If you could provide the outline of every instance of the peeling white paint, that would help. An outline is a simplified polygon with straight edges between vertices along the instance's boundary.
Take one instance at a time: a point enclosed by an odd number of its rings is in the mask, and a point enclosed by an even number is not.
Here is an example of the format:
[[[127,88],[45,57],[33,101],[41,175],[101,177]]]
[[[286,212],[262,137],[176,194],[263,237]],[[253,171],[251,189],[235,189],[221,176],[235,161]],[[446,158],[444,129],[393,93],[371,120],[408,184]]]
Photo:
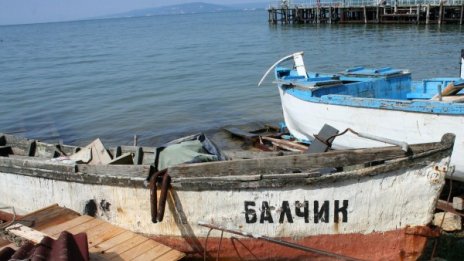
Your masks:
[[[193,234],[198,237],[206,236],[208,229],[197,225],[197,221],[204,221],[227,227],[240,228],[245,231],[275,237],[298,237],[327,234],[361,233],[365,234],[377,231],[388,231],[411,226],[427,225],[432,219],[436,201],[444,183],[444,175],[433,170],[435,164],[431,163],[426,168],[403,170],[391,173],[336,181],[325,184],[303,185],[297,188],[211,191],[170,190],[164,220],[160,223],[152,224],[150,213],[149,190],[142,188],[96,185],[59,181],[5,173],[0,173],[1,190],[0,195],[0,203],[15,206],[29,212],[55,203],[82,213],[86,202],[93,198],[98,204],[103,200],[111,204],[105,213],[100,207],[97,213],[98,217],[111,223],[133,231],[149,235],[187,236]],[[320,204],[327,200],[330,205],[329,221],[315,224],[313,207],[316,200]],[[334,223],[334,200],[348,200],[347,215],[347,222]],[[258,222],[250,224],[245,222],[245,201],[255,202]],[[295,202],[307,200],[309,205],[309,222],[305,223],[304,218],[296,215]],[[259,222],[262,201],[269,202],[274,223]],[[284,200],[289,202],[294,223],[289,223],[286,217],[283,223],[278,223]],[[440,165],[447,166],[449,157],[441,161]],[[216,236],[217,231],[211,235]]]

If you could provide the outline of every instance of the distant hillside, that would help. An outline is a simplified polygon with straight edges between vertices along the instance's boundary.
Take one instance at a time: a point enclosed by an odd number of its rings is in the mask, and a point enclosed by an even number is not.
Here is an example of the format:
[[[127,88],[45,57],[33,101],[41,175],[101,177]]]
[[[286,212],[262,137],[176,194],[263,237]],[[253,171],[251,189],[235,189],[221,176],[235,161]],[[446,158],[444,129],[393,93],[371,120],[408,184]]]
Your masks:
[[[105,18],[126,17],[148,16],[159,15],[164,15],[187,14],[202,13],[221,12],[237,10],[237,9],[232,7],[221,5],[212,4],[199,2],[193,2],[184,4],[174,5],[152,8],[133,10],[128,12],[105,16]]]
[[[233,4],[227,5],[230,7],[235,9],[244,10],[265,10],[269,5],[269,1],[265,2],[254,2],[238,4]]]

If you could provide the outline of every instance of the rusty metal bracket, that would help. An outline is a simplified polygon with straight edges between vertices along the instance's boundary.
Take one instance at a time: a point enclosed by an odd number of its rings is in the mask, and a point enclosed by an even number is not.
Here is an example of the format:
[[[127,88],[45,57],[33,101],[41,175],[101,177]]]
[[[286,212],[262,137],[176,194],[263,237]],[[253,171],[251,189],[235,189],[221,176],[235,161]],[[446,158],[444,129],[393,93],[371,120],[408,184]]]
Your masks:
[[[441,229],[438,227],[433,228],[426,226],[416,226],[412,227],[407,227],[405,231],[405,234],[408,235],[418,236],[430,238],[435,238],[439,237],[441,233]]]
[[[169,175],[167,174],[167,170],[163,170],[154,174],[150,179],[149,186],[150,192],[150,196],[151,218],[153,223],[161,222],[163,220],[164,216],[165,209],[167,197],[167,193],[169,188],[171,179]],[[161,191],[159,201],[157,197],[158,183],[160,183],[160,187]]]

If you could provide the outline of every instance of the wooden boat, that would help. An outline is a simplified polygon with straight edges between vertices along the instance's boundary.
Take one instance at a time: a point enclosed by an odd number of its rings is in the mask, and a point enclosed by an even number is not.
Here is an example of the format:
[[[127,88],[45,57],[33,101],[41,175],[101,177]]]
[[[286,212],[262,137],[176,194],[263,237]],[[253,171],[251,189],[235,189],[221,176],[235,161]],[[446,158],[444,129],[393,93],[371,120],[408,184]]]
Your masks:
[[[229,260],[243,259],[278,260],[299,260],[311,258],[317,260],[343,259],[348,260],[404,260],[415,259],[421,255],[428,237],[436,235],[429,225],[448,170],[455,136],[447,133],[439,142],[410,145],[406,152],[397,146],[316,153],[299,153],[287,155],[273,152],[260,152],[258,158],[250,157],[174,166],[156,173],[152,164],[155,160],[156,149],[147,147],[119,147],[112,151],[119,154],[133,152],[135,165],[122,165],[80,164],[61,159],[76,152],[76,147],[50,144],[8,135],[0,135],[0,204],[17,207],[26,212],[55,203],[78,212],[90,214],[116,225],[153,238],[159,242],[186,253],[191,257],[219,258]]]
[[[361,67],[351,68],[339,73],[331,74],[325,74],[307,71],[303,61],[303,52],[296,53],[283,58],[271,67],[261,81],[274,67],[275,77],[279,91],[286,125],[292,135],[301,140],[313,140],[312,135],[318,131],[324,124],[328,124],[340,130],[352,128],[361,132],[370,133],[410,143],[419,143],[426,142],[445,133],[464,129],[464,94],[462,90],[464,86],[464,49],[461,56],[462,65],[460,77],[452,78],[433,78],[420,81],[411,81],[411,72],[391,68],[369,69]],[[456,171],[451,178],[464,182],[464,136],[458,134],[452,160],[452,164],[456,166]],[[334,147],[343,148],[359,148],[383,146],[382,143],[364,139],[351,135],[346,135],[335,140]],[[294,69],[280,66],[283,61],[294,59],[295,65]]]

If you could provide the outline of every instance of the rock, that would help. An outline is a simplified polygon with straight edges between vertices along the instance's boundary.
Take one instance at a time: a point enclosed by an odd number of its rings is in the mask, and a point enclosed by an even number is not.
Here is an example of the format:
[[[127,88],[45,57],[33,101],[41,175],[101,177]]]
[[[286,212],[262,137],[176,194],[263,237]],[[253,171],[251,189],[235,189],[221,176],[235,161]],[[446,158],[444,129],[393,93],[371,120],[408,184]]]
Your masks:
[[[433,224],[436,226],[441,226],[444,231],[448,231],[448,232],[460,230],[462,229],[462,223],[461,216],[448,212],[439,212],[441,213],[437,213],[434,215]]]

